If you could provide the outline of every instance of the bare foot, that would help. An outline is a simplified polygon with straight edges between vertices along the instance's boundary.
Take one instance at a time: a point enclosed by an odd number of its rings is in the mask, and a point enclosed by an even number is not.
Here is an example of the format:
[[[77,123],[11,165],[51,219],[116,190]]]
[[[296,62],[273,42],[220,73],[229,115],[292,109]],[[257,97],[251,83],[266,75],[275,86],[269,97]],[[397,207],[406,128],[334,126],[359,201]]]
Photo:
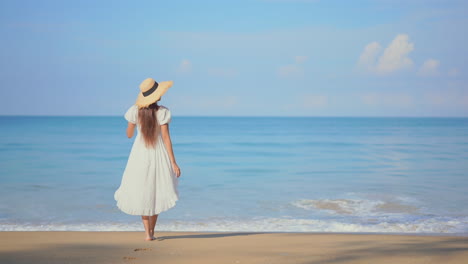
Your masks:
[[[154,237],[147,237],[146,236],[145,241],[150,241],[154,240]]]

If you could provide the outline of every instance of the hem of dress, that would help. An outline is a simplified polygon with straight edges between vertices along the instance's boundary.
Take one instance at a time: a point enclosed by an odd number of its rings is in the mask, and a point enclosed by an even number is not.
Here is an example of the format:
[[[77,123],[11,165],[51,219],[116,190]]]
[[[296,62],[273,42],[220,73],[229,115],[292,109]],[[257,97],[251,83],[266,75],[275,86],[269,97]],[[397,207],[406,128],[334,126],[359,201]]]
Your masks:
[[[177,198],[165,204],[164,208],[160,210],[150,209],[132,209],[128,208],[122,204],[118,199],[117,202],[117,207],[123,212],[130,215],[140,215],[149,216],[159,214],[172,208],[176,205],[176,203],[179,199]]]

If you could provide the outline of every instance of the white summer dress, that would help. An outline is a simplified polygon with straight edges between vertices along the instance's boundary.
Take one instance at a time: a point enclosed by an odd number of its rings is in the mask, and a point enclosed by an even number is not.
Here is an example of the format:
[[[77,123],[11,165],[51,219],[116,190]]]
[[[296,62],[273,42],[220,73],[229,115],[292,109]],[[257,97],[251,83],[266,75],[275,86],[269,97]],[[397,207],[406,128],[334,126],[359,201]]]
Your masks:
[[[127,110],[124,116],[127,121],[136,124],[137,132],[122,178],[120,186],[115,192],[114,198],[117,202],[117,207],[126,214],[135,215],[155,215],[174,207],[179,198],[178,189],[178,179],[173,170],[169,156],[160,133],[155,148],[147,148],[139,131],[138,118],[138,107],[134,105]],[[171,114],[168,108],[164,106],[159,106],[157,113],[157,118],[160,125],[168,124],[171,119]]]

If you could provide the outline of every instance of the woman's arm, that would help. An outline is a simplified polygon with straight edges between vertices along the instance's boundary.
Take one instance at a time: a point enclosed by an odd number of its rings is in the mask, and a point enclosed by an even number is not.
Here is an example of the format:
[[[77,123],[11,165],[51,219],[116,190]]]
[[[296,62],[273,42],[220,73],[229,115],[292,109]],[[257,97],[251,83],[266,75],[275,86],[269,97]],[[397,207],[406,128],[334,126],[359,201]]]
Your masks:
[[[128,138],[132,138],[134,134],[135,124],[134,124],[130,122],[128,122],[128,124],[126,132]]]
[[[161,125],[161,135],[164,143],[168,152],[170,160],[171,160],[172,166],[178,178],[180,175],[180,169],[177,164],[175,159],[172,147],[172,144],[169,131],[169,125],[167,124],[163,124],[165,125]]]

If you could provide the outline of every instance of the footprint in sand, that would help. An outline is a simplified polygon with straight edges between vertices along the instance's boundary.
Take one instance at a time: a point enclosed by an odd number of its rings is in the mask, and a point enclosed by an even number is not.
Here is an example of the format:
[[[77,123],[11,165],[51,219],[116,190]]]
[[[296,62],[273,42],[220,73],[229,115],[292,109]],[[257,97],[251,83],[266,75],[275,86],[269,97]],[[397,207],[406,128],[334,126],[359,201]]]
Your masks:
[[[134,257],[131,257],[125,256],[124,255],[123,260],[134,260],[138,258]]]
[[[134,251],[150,251],[153,249],[149,248],[138,248],[134,249]]]

